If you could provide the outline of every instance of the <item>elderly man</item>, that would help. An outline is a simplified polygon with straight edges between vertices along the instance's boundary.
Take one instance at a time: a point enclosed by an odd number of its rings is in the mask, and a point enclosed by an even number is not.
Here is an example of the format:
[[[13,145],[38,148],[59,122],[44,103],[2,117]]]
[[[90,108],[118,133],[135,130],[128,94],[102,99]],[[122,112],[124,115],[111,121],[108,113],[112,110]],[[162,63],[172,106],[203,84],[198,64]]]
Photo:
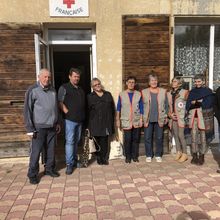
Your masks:
[[[25,124],[28,134],[31,138],[31,142],[30,159],[28,172],[27,176],[28,176],[31,184],[39,184],[38,172],[39,174],[39,159],[41,151],[45,146],[46,158],[45,171],[45,175],[48,175],[52,177],[57,177],[60,175],[54,170],[55,166],[55,157],[54,150],[56,139],[56,133],[59,133],[60,127],[58,124],[58,108],[57,97],[55,89],[51,87],[50,83],[51,77],[51,73],[46,69],[41,69],[38,76],[39,81],[30,87],[29,87],[25,95],[24,114]]]

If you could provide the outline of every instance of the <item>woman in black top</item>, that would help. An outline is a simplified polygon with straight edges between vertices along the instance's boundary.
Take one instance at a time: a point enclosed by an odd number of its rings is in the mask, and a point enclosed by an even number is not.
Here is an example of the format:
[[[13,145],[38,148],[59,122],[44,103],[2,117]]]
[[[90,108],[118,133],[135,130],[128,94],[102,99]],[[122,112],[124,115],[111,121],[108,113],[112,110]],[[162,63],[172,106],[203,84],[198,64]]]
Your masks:
[[[108,137],[114,133],[114,126],[115,108],[113,99],[111,93],[104,90],[101,84],[101,81],[97,78],[93,78],[91,82],[91,86],[93,90],[93,92],[88,95],[88,99],[89,121],[89,125],[88,125],[90,132],[91,136],[95,138],[96,142],[97,147],[98,149],[100,146],[100,151],[96,153],[97,157],[97,163],[101,165],[106,164],[104,165],[108,165],[108,160],[107,156],[108,150]]]

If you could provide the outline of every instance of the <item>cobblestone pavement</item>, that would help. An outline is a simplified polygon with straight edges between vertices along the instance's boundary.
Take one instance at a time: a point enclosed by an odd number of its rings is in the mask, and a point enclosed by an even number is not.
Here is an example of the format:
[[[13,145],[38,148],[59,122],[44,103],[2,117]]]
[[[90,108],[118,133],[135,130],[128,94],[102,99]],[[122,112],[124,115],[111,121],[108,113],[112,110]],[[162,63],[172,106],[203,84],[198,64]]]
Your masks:
[[[74,219],[86,220],[101,219],[124,219],[128,220],[132,219],[143,220],[147,219],[164,220],[175,219],[179,220],[198,219],[220,219],[220,174],[215,173],[218,166],[216,155],[210,153],[206,157],[206,163],[200,167],[190,164],[190,160],[183,164],[174,161],[172,155],[163,156],[163,163],[156,163],[154,159],[151,163],[145,163],[145,157],[140,157],[140,163],[125,164],[123,160],[111,160],[109,166],[99,166],[95,162],[87,168],[77,168],[71,176],[65,176],[65,167],[60,166],[60,178],[53,178],[42,175],[43,169],[41,165],[41,182],[37,185],[30,185],[26,177],[27,167],[27,162],[5,163],[0,161],[0,219],[65,219],[69,220]]]

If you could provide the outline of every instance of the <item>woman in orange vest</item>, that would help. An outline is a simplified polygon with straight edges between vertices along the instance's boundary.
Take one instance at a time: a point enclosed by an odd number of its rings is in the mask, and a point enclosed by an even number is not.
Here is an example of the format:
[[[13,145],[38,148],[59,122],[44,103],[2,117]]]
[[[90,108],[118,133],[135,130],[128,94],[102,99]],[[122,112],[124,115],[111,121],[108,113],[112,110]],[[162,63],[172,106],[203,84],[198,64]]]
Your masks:
[[[178,76],[177,76],[172,79],[172,88],[170,92],[168,92],[169,110],[168,114],[169,118],[169,126],[171,130],[172,134],[174,138],[177,152],[176,155],[175,160],[179,162],[185,162],[188,158],[187,153],[186,142],[184,134],[185,122],[184,118],[185,116],[185,108],[186,102],[189,92],[189,91],[182,88],[183,82],[184,82],[182,78]]]
[[[189,121],[189,127],[191,130],[192,142],[191,146],[192,148],[193,157],[191,161],[192,164],[203,165],[205,161],[204,158],[206,152],[208,148],[207,146],[214,138],[214,114],[213,110],[214,102],[214,95],[211,89],[205,86],[205,78],[202,74],[198,74],[194,76],[194,81],[195,87],[190,92],[186,104],[186,116]],[[199,136],[200,138],[200,143],[199,140]]]
[[[163,144],[163,128],[167,121],[168,103],[167,98],[167,94],[166,90],[160,87],[158,87],[158,79],[157,75],[153,73],[148,76],[149,84],[149,88],[142,90],[143,108],[144,133],[145,145],[146,157],[146,161],[147,163],[152,161],[152,157],[155,156],[156,162],[162,162]],[[153,150],[153,137],[155,132],[156,136],[156,149],[154,154]]]
[[[136,78],[132,76],[129,76],[126,81],[126,83],[127,89],[119,94],[118,102],[117,104],[116,123],[117,127],[123,129],[124,139],[124,144],[125,158],[126,156],[125,162],[130,164],[132,159],[135,162],[139,162],[138,158],[139,154],[140,129],[142,126],[143,109],[143,105],[142,101],[141,94],[139,91],[135,90],[136,80]]]

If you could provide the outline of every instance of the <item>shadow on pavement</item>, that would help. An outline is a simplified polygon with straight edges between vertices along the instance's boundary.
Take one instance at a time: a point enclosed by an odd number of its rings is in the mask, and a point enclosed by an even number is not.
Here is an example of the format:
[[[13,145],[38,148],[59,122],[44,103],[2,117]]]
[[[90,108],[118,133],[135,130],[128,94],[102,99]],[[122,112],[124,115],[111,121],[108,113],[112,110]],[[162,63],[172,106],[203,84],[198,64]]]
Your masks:
[[[208,220],[212,219],[205,213],[200,211],[193,211],[189,212],[184,212],[177,216],[176,220]]]

